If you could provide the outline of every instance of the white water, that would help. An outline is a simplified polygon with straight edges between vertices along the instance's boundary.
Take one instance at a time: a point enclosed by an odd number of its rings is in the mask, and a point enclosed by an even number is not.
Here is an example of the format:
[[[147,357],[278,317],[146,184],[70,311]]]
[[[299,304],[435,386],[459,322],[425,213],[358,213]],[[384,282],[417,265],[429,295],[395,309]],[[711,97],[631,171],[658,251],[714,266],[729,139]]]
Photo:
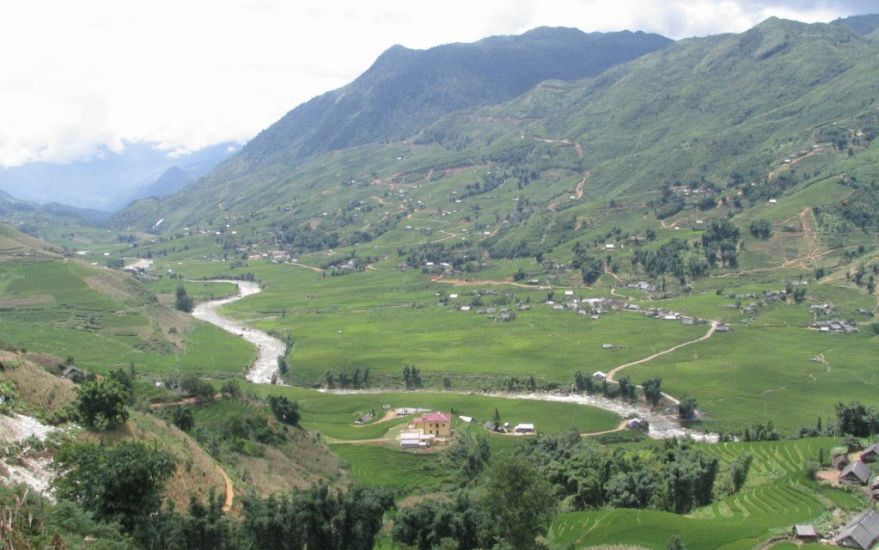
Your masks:
[[[260,286],[256,282],[229,280],[209,280],[197,282],[220,282],[236,284],[238,288],[237,296],[204,302],[195,307],[191,315],[195,317],[241,337],[256,346],[258,355],[245,376],[248,381],[259,384],[271,384],[273,377],[278,371],[277,358],[284,354],[286,347],[285,343],[261,330],[250,328],[236,321],[220,315],[218,311],[220,307],[261,292]]]

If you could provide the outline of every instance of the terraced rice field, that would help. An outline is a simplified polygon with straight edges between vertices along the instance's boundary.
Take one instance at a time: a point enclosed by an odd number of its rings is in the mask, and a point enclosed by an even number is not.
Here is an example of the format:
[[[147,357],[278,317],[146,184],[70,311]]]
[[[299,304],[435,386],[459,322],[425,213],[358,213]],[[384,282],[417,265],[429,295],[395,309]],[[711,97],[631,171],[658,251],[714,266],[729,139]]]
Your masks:
[[[729,443],[703,447],[704,451],[715,454],[723,464],[748,451],[755,457],[745,490],[684,516],[649,510],[619,510],[562,514],[553,523],[550,533],[554,546],[575,545],[630,544],[663,549],[671,536],[678,534],[690,549],[738,549],[750,548],[767,537],[770,532],[787,528],[797,522],[812,521],[825,513],[832,498],[816,491],[815,485],[803,476],[803,462],[808,458],[817,458],[819,449],[830,449],[834,440],[820,438],[807,440],[749,443]]]

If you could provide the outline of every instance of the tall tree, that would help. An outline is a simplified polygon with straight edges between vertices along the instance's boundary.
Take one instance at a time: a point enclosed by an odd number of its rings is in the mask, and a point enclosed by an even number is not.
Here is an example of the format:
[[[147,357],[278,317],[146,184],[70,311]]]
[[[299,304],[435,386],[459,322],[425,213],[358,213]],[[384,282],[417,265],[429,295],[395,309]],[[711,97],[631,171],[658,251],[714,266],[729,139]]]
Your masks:
[[[161,492],[165,482],[174,471],[175,461],[169,453],[134,442],[123,442],[111,446],[72,443],[64,445],[56,452],[53,463],[58,475],[52,482],[57,498],[73,501],[94,513],[96,518],[103,520],[118,521],[130,532],[138,522],[145,520],[160,509],[161,501]]]
[[[485,483],[482,504],[495,521],[499,537],[515,548],[521,549],[536,548],[536,536],[545,534],[550,521],[554,515],[557,502],[552,487],[535,469],[532,465],[520,457],[506,458],[492,466]]]
[[[81,424],[91,429],[101,431],[110,429],[127,421],[129,415],[125,405],[129,399],[129,393],[126,389],[113,379],[105,379],[101,380],[93,380],[83,383],[77,391],[77,399],[75,405],[78,418]]]

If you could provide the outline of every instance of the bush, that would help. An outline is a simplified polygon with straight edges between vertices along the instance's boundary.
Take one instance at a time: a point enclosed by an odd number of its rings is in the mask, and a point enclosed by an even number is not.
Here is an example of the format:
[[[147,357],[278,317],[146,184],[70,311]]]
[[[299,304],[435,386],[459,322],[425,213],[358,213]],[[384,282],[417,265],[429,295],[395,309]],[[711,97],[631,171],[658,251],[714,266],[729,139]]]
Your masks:
[[[278,421],[293,426],[299,426],[300,414],[298,408],[298,403],[290,400],[284,396],[269,396],[269,405],[274,415]]]
[[[125,405],[129,399],[128,390],[113,379],[86,381],[77,391],[77,400],[75,405],[78,421],[88,428],[100,431],[108,430],[127,421],[128,413]]]

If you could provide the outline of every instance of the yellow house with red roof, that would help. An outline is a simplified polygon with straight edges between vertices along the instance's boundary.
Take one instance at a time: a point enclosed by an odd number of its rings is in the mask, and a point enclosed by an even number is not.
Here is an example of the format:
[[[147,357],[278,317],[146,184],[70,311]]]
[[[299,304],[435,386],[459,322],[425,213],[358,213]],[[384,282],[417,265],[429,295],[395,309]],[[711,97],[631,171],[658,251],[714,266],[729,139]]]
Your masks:
[[[415,419],[412,423],[414,428],[422,430],[424,434],[428,434],[433,435],[438,438],[450,438],[452,434],[451,423],[451,414],[447,414],[442,412],[431,412]]]

